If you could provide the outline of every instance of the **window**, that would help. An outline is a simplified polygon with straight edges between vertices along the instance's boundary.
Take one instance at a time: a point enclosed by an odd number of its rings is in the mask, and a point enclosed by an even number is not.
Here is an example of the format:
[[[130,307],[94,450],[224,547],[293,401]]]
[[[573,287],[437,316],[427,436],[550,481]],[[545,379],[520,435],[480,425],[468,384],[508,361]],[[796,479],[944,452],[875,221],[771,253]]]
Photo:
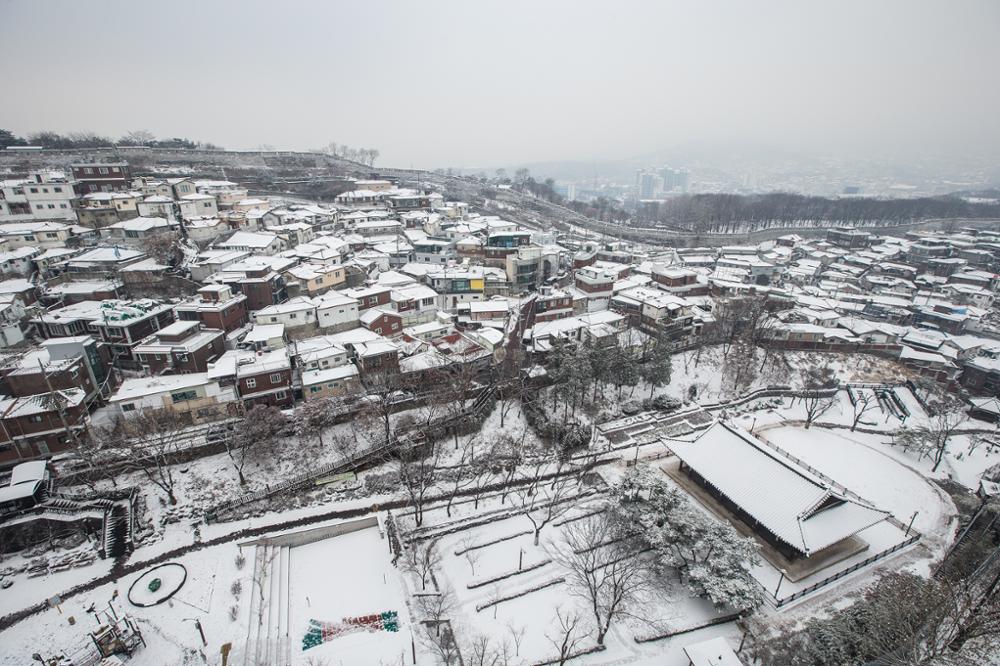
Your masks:
[[[196,399],[198,395],[196,390],[190,390],[173,393],[171,394],[171,398],[174,403],[177,403]]]
[[[62,188],[60,187],[56,187],[52,190],[56,193],[62,193]]]
[[[310,393],[315,393],[320,391],[321,389],[321,387],[315,386],[311,387],[310,388]]]
[[[53,204],[48,204],[48,209],[55,209],[55,205]]]
[[[247,378],[246,380],[246,384],[247,388],[255,388],[256,386],[256,379],[254,378]]]
[[[89,167],[86,167],[84,170],[85,174],[93,174],[93,168]]]
[[[64,203],[60,204],[60,206],[61,209],[66,209],[67,207],[68,206]]]
[[[297,314],[295,313],[291,313],[289,316],[290,319],[295,319],[297,318]]]
[[[393,323],[391,326],[391,330],[395,332],[398,328],[398,323]]]
[[[275,396],[277,400],[281,400],[285,399],[287,395],[286,391],[282,390],[283,391],[278,391],[275,395]]]
[[[109,173],[107,168],[103,167],[99,168],[99,173],[103,175],[107,175]]]
[[[32,193],[38,193],[38,188],[29,188],[29,191]]]
[[[121,410],[124,412],[128,412],[135,411],[136,408],[134,404],[130,403],[126,403],[121,405]]]
[[[381,335],[382,334],[382,330],[379,326],[379,328],[375,328],[374,331],[377,334]]]
[[[282,375],[279,373],[272,373],[269,378],[271,384],[278,384],[282,382]]]
[[[38,423],[42,422],[42,416],[37,414],[29,416],[28,421],[32,423]]]

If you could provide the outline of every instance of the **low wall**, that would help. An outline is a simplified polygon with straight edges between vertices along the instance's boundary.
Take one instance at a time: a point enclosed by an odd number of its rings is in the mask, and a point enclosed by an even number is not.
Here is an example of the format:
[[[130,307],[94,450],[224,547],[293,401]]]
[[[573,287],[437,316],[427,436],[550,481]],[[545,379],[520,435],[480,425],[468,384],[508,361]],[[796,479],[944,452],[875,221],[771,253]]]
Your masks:
[[[263,545],[296,547],[353,532],[379,526],[377,515],[371,515],[363,518],[341,522],[331,525],[321,526],[273,536],[266,536],[238,544],[238,547]]]

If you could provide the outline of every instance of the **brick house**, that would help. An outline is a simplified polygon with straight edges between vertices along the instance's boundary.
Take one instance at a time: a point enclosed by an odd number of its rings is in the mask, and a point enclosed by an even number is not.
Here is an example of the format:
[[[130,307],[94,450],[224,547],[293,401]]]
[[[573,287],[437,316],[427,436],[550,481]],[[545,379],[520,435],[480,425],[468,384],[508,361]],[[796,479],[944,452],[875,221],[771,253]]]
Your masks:
[[[247,409],[259,403],[284,408],[291,407],[294,403],[291,365],[286,349],[282,348],[272,351],[229,350],[209,367],[208,376],[219,381],[222,386],[235,386],[238,395]]]
[[[248,322],[247,305],[247,297],[242,294],[234,294],[231,287],[227,285],[208,285],[197,290],[198,296],[195,300],[180,304],[174,308],[180,321],[199,321],[205,328],[222,330],[228,333],[245,326]]]
[[[174,322],[174,311],[171,305],[159,303],[149,299],[133,301],[107,301],[102,303],[99,317],[90,324],[102,341],[109,345],[115,367],[128,369],[139,369],[141,365],[134,357],[134,348],[155,332]]]
[[[359,311],[363,311],[373,307],[386,306],[390,303],[392,291],[390,287],[378,286],[373,286],[344,290],[343,293],[346,296],[357,299]]]
[[[75,388],[23,397],[0,398],[0,465],[9,465],[69,450],[74,446],[74,437],[81,437],[86,430],[89,419],[84,390]],[[53,400],[59,401],[59,406],[53,405]]]
[[[128,164],[123,162],[117,163],[84,163],[71,165],[71,171],[76,193],[80,196],[95,192],[128,191],[130,187],[131,176]]]
[[[108,359],[102,356],[95,340],[89,336],[44,340],[38,348],[19,356],[0,369],[3,391],[13,397],[26,397],[47,392],[51,389],[60,390],[75,388],[84,390],[85,400],[88,404],[111,392],[108,383]]]
[[[216,359],[224,353],[224,332],[220,329],[203,329],[199,322],[189,321],[178,321],[167,326],[145,339],[133,349],[137,361],[145,371],[151,374],[172,373],[187,373],[206,372],[208,364]]]
[[[382,374],[395,375],[399,373],[399,350],[394,344],[388,341],[371,341],[353,345],[356,363],[362,380],[367,376]]]
[[[366,310],[361,314],[360,319],[361,325],[375,333],[387,337],[391,337],[401,334],[403,327],[403,316],[394,311],[381,308],[372,308]]]

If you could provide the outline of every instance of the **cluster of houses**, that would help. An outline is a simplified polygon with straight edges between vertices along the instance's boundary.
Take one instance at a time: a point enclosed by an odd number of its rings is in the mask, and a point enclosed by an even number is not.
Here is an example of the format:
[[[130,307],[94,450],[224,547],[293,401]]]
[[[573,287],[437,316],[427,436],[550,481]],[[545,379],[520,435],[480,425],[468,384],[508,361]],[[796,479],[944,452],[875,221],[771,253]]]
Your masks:
[[[1000,394],[1000,348],[990,310],[1000,277],[992,272],[1000,258],[1000,235],[977,231],[880,238],[854,228],[833,228],[823,241],[787,236],[755,246],[655,251],[620,243],[582,242],[477,213],[430,190],[404,188],[389,180],[355,180],[332,203],[308,204],[248,196],[247,189],[229,181],[132,176],[126,163],[72,164],[70,172],[34,172],[21,179],[3,181],[0,202],[0,348],[0,464],[13,464],[71,448],[87,429],[87,413],[106,404],[123,415],[149,407],[172,409],[202,423],[260,403],[287,409],[299,401],[361,394],[370,380],[390,374],[419,386],[428,373],[458,365],[486,366],[513,344],[541,356],[558,343],[633,343],[652,334],[680,347],[695,344],[713,329],[718,299],[749,294],[766,300],[774,318],[767,332],[774,345],[802,349],[867,351],[892,356],[921,373],[986,395]],[[178,249],[169,262],[152,251],[165,243]]]
[[[190,178],[133,177],[126,163],[74,164],[69,172],[33,172],[25,178],[4,181],[0,227],[0,348],[0,466],[70,450],[86,433],[89,413],[104,405],[123,415],[150,407],[172,409],[196,423],[214,420],[261,403],[287,409],[298,401],[360,395],[369,379],[391,375],[419,387],[422,377],[452,365],[488,365],[524,317],[525,296],[566,274],[569,253],[548,235],[528,231],[499,218],[472,214],[464,202],[447,202],[436,192],[401,188],[387,180],[354,181],[333,203],[316,205],[249,197],[246,189],[233,182]],[[56,186],[66,207],[20,206],[20,200],[35,201],[36,189],[52,199]],[[152,250],[163,244],[177,250],[168,262]]]

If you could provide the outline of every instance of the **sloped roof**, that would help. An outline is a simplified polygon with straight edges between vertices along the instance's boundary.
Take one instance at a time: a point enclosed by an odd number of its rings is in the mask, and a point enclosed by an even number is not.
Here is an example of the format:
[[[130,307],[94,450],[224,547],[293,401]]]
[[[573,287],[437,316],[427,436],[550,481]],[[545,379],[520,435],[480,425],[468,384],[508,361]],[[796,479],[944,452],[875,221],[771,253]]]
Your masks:
[[[836,492],[825,481],[777,453],[749,434],[719,422],[710,427],[696,440],[689,442],[671,441],[669,446],[678,457],[719,492],[738,506],[778,539],[807,556],[834,544],[886,519],[890,513],[859,503]]]

